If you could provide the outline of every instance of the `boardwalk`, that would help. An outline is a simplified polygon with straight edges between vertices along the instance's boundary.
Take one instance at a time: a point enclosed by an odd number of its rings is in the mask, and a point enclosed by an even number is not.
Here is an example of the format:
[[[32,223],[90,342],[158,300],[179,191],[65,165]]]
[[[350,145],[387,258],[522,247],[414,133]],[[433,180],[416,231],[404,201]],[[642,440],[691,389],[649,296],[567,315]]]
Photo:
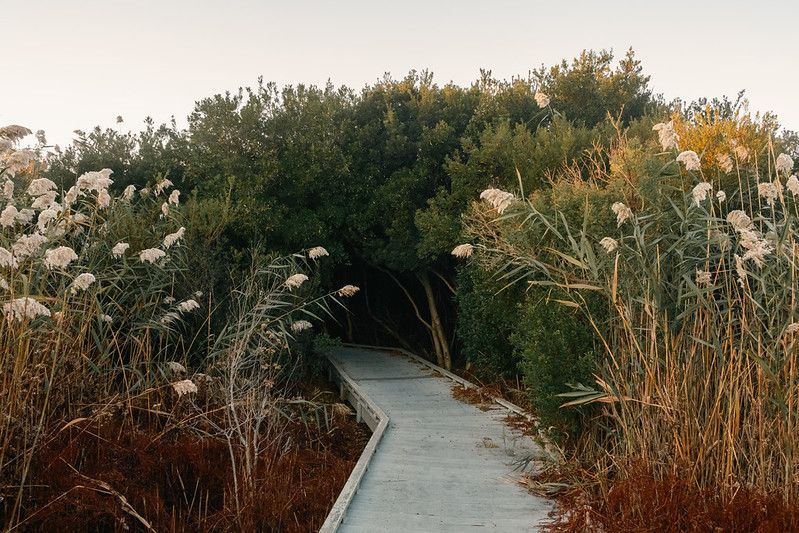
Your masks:
[[[508,411],[498,407],[487,412],[453,399],[451,391],[452,383],[410,358],[383,352],[351,348],[339,348],[330,357],[391,420],[350,505],[339,532],[366,532],[503,531],[535,531],[538,523],[548,515],[549,501],[531,495],[514,481],[513,460],[540,451],[531,440],[512,431],[502,422]]]

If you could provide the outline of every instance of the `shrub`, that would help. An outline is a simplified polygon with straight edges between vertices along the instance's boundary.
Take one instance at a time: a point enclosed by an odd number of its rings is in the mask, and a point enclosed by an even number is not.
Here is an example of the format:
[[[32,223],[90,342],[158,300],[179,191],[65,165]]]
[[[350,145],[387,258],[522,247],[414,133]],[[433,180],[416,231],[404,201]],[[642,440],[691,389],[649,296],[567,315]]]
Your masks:
[[[476,264],[467,264],[459,271],[457,296],[458,314],[457,335],[463,343],[462,353],[466,360],[474,366],[477,373],[483,378],[510,377],[516,375],[518,371],[516,358],[510,338],[514,326],[520,293],[517,287],[501,292],[502,285],[488,273],[482,270]]]
[[[600,355],[595,349],[593,332],[581,315],[572,309],[549,303],[550,294],[542,289],[522,290],[516,283],[508,287],[500,277],[492,275],[476,263],[468,263],[460,270],[458,278],[458,335],[463,343],[463,354],[480,378],[490,380],[522,376],[530,402],[544,425],[554,427],[553,435],[562,432],[573,434],[579,426],[580,415],[573,410],[560,409],[562,400],[556,395],[568,389],[568,384],[587,384],[593,381],[592,374]]]
[[[515,316],[513,331],[510,339],[527,387],[527,393],[538,417],[544,425],[553,427],[552,435],[556,437],[561,432],[572,435],[580,429],[581,413],[561,408],[563,401],[558,395],[573,386],[593,383],[593,374],[603,354],[595,348],[595,335],[586,319],[575,309],[551,302],[551,295],[539,289],[532,289],[527,295]]]

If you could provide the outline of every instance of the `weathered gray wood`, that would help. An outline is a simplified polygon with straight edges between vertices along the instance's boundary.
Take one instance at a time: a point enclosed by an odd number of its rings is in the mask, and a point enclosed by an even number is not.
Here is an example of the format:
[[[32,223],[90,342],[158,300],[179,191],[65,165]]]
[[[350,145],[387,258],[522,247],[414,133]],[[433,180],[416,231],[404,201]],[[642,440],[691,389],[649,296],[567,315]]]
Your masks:
[[[359,385],[342,370],[335,359],[330,359],[330,375],[340,386],[340,394],[357,409],[359,422],[363,418],[373,432],[361,455],[320,530],[320,533],[333,533],[338,530],[365,475],[380,442],[388,428],[389,418],[387,414],[367,396]]]
[[[499,406],[488,411],[454,400],[451,390],[454,381],[446,374],[407,355],[343,346],[332,351],[328,356],[336,369],[386,416],[388,423],[379,445],[357,485],[357,491],[351,498],[338,531],[346,532],[371,531],[419,532],[484,530],[501,531],[534,531],[551,509],[550,501],[530,495],[517,481],[521,473],[515,470],[515,461],[530,454],[543,455],[541,448],[530,439],[511,429],[503,422],[508,410]]]

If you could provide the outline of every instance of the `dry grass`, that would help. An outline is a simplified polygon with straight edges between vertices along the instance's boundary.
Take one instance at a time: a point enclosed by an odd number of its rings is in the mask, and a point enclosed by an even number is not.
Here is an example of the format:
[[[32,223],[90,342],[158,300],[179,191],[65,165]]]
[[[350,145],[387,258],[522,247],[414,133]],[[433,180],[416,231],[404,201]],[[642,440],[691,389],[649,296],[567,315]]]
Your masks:
[[[162,180],[135,194],[111,195],[109,171],[85,174],[71,193],[55,190],[55,184],[37,177],[42,165],[36,160],[13,176],[14,196],[6,199],[21,209],[31,206],[31,219],[4,220],[0,233],[0,456],[0,527],[10,529],[116,530],[125,527],[164,530],[304,530],[324,513],[352,466],[348,446],[336,440],[335,424],[348,428],[347,418],[298,395],[295,385],[301,372],[296,339],[311,323],[292,328],[301,317],[319,319],[338,291],[321,295],[306,275],[312,264],[305,253],[282,257],[263,257],[253,251],[252,270],[230,294],[220,295],[230,313],[210,319],[217,310],[213,295],[201,293],[188,272],[177,197],[167,205],[170,183]],[[32,300],[38,313],[10,313],[13,305]],[[74,279],[90,274],[94,282],[75,291]],[[45,258],[59,249],[64,263],[55,266]],[[38,245],[23,253],[20,241],[35,238]],[[151,262],[140,259],[144,249],[163,258]],[[196,230],[211,236],[219,229],[212,223]],[[113,252],[121,241],[130,245],[121,254]],[[0,184],[11,176],[0,166]],[[227,216],[219,211],[217,224]]]
[[[466,387],[459,384],[452,385],[452,394],[455,399],[469,404],[474,405],[483,411],[487,411],[497,406],[494,399],[497,396],[493,390],[480,387]]]
[[[156,531],[311,531],[320,526],[347,479],[369,435],[368,429],[354,421],[354,416],[339,416],[334,427],[303,424],[297,419],[286,427],[284,435],[291,439],[266,448],[258,467],[258,495],[248,500],[242,492],[239,499],[248,503],[238,510],[233,503],[235,486],[229,462],[227,444],[224,440],[198,436],[184,428],[165,432],[142,418],[135,426],[125,422],[118,416],[76,423],[35,452],[28,483],[35,487],[27,492],[22,514],[25,518],[20,525],[26,530],[98,531],[141,528],[144,520]]]
[[[581,533],[594,532],[639,533],[651,532],[676,533],[732,532],[739,533],[781,533],[799,530],[799,505],[785,501],[780,495],[765,495],[758,491],[741,487],[728,499],[712,489],[700,489],[683,473],[691,467],[675,468],[673,473],[662,478],[654,476],[651,468],[643,464],[630,465],[624,469],[624,475],[610,480],[590,470],[585,470],[576,461],[547,469],[527,481],[532,492],[556,498],[556,506],[544,530],[553,533]],[[605,493],[602,487],[609,487]]]
[[[644,177],[624,172],[628,198],[612,195],[613,171],[598,167],[586,188],[585,208],[588,213],[591,190],[598,202],[625,201],[634,207],[632,218],[618,220],[619,230],[597,234],[590,220],[576,231],[563,213],[544,214],[530,202],[517,202],[503,218],[478,206],[470,219],[470,231],[483,239],[484,263],[506,269],[508,278],[553,287],[568,295],[559,303],[584,310],[607,354],[593,384],[567,394],[569,407],[599,403],[603,408],[579,452],[579,461],[599,484],[595,490],[574,496],[566,506],[569,526],[578,530],[588,523],[579,519],[581,505],[589,505],[586,517],[603,516],[609,531],[699,531],[711,526],[733,531],[770,530],[772,523],[757,510],[763,507],[780,525],[795,524],[799,487],[799,372],[796,303],[799,296],[799,202],[781,183],[788,175],[775,173],[776,154],[767,145],[739,160],[736,154],[733,175],[719,176],[719,169],[688,173],[667,154],[649,155],[662,168],[657,192],[643,199],[634,188]],[[607,317],[592,316],[583,296],[586,291],[604,295],[608,305]],[[713,191],[703,199],[678,188],[682,183],[711,182]],[[629,149],[622,138],[609,156],[611,165]],[[598,243],[610,233],[619,247],[607,253]],[[727,217],[734,210],[743,210],[752,222],[743,224]],[[691,512],[697,523],[676,520],[681,505]],[[719,184],[725,183],[726,200],[714,196]],[[763,194],[772,184],[777,194],[772,203]]]

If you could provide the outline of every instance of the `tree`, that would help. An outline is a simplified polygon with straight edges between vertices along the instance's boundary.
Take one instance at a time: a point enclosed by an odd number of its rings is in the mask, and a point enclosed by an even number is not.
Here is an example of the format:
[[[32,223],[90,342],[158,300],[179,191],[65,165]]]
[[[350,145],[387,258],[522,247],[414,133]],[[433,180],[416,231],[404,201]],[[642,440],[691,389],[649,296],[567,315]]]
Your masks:
[[[616,67],[612,69],[613,51],[584,51],[569,64],[566,60],[548,69],[542,67],[534,72],[541,90],[551,97],[553,105],[570,120],[592,127],[605,120],[609,114],[617,118],[621,118],[624,123],[643,115],[652,107],[659,102],[652,94],[648,86],[649,76],[643,75],[643,68],[631,48]]]
[[[159,174],[170,179],[209,209],[224,204],[232,215],[221,235],[231,258],[244,257],[241,251],[259,242],[272,251],[288,252],[323,244],[340,265],[356,264],[366,272],[382,272],[424,327],[437,362],[448,367],[452,362],[455,268],[449,252],[460,238],[460,215],[475,196],[489,185],[515,188],[517,168],[527,192],[547,184],[547,170],[571,160],[603,135],[608,112],[630,119],[643,112],[651,98],[638,63],[630,52],[614,71],[610,66],[613,54],[586,52],[574,61],[524,79],[495,80],[487,70],[470,86],[436,85],[430,72],[412,72],[399,81],[388,76],[357,93],[343,87],[290,86],[280,89],[259,79],[257,86],[205,98],[196,103],[185,132],[172,125],[155,128],[151,120],[142,134],[123,134],[110,129],[84,134],[55,162],[53,173],[73,176],[72,171],[100,167],[112,167],[118,185],[142,185]],[[551,92],[553,106],[542,109],[534,97],[538,89]],[[213,214],[196,212],[196,220],[205,220]]]
[[[103,129],[96,127],[91,132],[76,131],[76,139],[62,151],[57,149],[56,156],[50,160],[46,176],[62,187],[68,188],[79,174],[107,167],[114,171],[113,176],[114,181],[113,190],[119,191],[131,184],[141,187],[158,176],[166,177],[177,184],[182,183],[183,169],[182,156],[183,152],[182,135],[174,122],[157,126],[152,119],[147,118],[144,123],[144,129],[136,133],[119,131],[111,128]]]
[[[479,101],[479,92],[473,89],[465,90],[449,84],[442,88],[433,83],[431,74],[412,72],[402,80],[394,80],[387,76],[379,83],[364,90],[356,106],[353,126],[356,133],[349,151],[353,156],[353,179],[369,186],[372,193],[365,199],[364,210],[354,221],[360,233],[355,252],[369,264],[385,273],[396,282],[414,310],[415,315],[428,331],[435,356],[439,364],[450,368],[452,362],[450,342],[439,309],[439,291],[435,288],[440,258],[419,256],[418,249],[420,235],[414,223],[415,211],[423,207],[436,190],[449,180],[443,165],[449,155],[459,149],[460,139],[468,125]],[[417,282],[422,290],[421,298],[415,289],[408,286],[408,279]]]

